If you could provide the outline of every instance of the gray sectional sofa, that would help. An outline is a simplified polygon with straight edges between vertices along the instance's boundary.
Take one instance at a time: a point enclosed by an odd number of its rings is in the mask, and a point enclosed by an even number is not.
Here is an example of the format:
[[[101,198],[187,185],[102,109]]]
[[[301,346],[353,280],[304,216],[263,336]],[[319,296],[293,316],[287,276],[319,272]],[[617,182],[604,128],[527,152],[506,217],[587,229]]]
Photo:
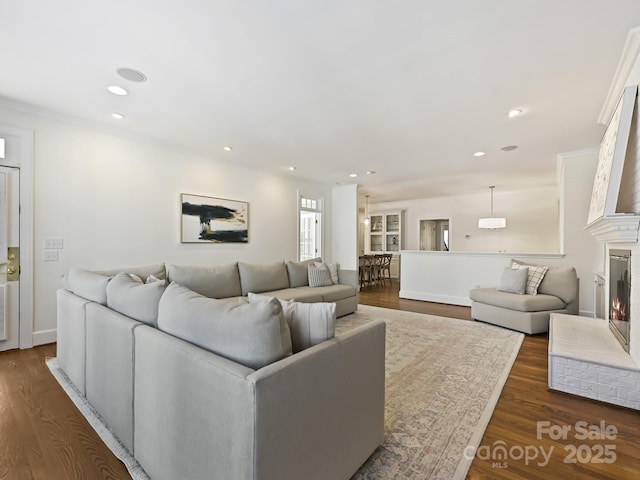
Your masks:
[[[579,310],[579,281],[574,267],[546,267],[547,269],[539,285],[535,294],[521,294],[502,291],[496,288],[475,288],[470,291],[471,307],[471,315],[473,319],[523,332],[529,334],[535,334],[548,332],[551,313],[559,313],[577,315]],[[534,265],[514,260],[512,262],[525,267]]]
[[[349,479],[383,441],[384,396],[385,324],[378,320],[334,337],[336,313],[356,310],[354,287],[339,285],[316,287],[300,285],[305,265],[291,261],[288,269],[283,262],[276,264],[233,264],[208,267],[161,265],[97,273],[73,270],[66,276],[66,288],[57,291],[58,339],[57,363],[78,392],[86,398],[112,432],[152,479],[232,479],[236,480]],[[307,303],[281,302],[273,297],[297,299]],[[257,293],[249,302],[242,294]],[[227,300],[212,299],[217,293]]]

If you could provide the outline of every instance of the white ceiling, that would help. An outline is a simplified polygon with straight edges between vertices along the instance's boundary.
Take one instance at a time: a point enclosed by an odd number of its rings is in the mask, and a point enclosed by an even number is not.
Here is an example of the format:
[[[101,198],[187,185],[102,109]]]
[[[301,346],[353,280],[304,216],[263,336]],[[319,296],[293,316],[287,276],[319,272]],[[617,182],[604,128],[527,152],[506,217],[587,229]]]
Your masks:
[[[178,1],[142,0],[22,0],[2,3],[0,27],[0,104],[52,112],[134,137],[174,143],[217,159],[332,184],[360,183],[373,202],[474,192],[494,185],[503,190],[554,184],[557,153],[598,145],[605,127],[596,124],[630,28],[640,25],[640,0],[270,0],[186,0]],[[131,83],[115,74],[119,67],[137,68],[148,76],[146,83]],[[116,82],[131,91],[127,97],[116,97],[105,90]],[[506,113],[513,108],[524,109],[523,116],[509,120]],[[500,148],[516,144],[519,149],[505,154]],[[112,111],[126,114],[124,121],[111,118]],[[471,156],[478,149],[488,153],[482,158]],[[231,144],[233,152],[223,152],[222,147]]]

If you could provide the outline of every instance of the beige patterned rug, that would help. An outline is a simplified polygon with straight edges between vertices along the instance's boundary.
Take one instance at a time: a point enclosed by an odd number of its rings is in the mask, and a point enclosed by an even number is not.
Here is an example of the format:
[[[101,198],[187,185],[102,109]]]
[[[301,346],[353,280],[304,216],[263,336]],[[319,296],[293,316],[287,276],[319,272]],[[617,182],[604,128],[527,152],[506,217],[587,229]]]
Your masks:
[[[356,313],[338,319],[336,334],[375,319],[385,320],[387,324],[386,363],[385,441],[359,470],[352,479],[464,479],[472,460],[465,457],[464,450],[468,445],[478,446],[524,338],[523,334],[481,323],[359,305]]]

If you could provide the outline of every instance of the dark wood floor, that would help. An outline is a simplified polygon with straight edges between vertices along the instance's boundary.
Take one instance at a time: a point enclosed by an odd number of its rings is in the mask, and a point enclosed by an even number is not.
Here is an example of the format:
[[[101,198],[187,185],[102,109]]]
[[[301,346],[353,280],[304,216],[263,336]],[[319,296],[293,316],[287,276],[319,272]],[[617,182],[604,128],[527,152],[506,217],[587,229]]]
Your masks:
[[[547,336],[526,337],[481,443],[488,451],[488,456],[499,451],[496,447],[502,445],[512,452],[505,461],[474,459],[468,479],[640,479],[640,413],[633,411],[547,390]],[[69,479],[130,479],[125,468],[106,447],[66,395],[45,366],[44,361],[47,356],[56,356],[55,345],[46,345],[27,350],[0,353],[0,479],[64,480]],[[378,288],[362,290],[360,303],[471,320],[469,308],[398,299],[398,284]],[[602,421],[616,428],[618,432],[612,440],[577,440],[573,430],[565,441],[553,441],[546,435],[541,439],[536,439],[536,424],[543,420],[554,426],[570,426],[574,429],[576,422],[584,421],[589,425],[597,425]],[[528,451],[532,456],[535,449],[539,457],[528,462],[516,459],[520,451]],[[574,445],[577,455],[572,457],[587,463],[564,463],[571,452],[569,445]],[[541,466],[540,448],[552,453],[548,464]],[[615,456],[614,463],[594,463],[598,459],[604,459],[613,452]]]
[[[506,383],[468,475],[468,479],[640,479],[640,412],[553,391],[547,389],[547,360],[548,338],[546,334],[526,337]],[[399,287],[396,281],[384,286],[361,289],[360,298],[362,304],[470,320],[470,308],[402,299],[398,297]],[[592,438],[582,439],[581,426],[583,421],[587,427],[600,426],[603,421],[606,428],[616,428],[617,434],[610,433],[610,439],[602,438],[603,433],[593,433]],[[545,432],[537,439],[538,422],[547,422],[550,429],[571,428],[564,439],[554,440]],[[500,460],[501,446],[506,448],[507,456],[505,460]],[[548,460],[543,458],[543,450]]]

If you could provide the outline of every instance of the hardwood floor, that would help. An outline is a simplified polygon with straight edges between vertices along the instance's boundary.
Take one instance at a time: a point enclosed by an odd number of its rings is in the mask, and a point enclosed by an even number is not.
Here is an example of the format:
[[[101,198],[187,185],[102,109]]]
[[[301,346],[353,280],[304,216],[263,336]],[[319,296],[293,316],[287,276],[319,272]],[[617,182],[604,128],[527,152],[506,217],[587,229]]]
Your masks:
[[[498,446],[503,445],[510,453],[505,460],[475,458],[468,474],[469,479],[640,479],[640,413],[634,411],[547,390],[547,336],[536,335],[526,337],[481,443],[488,457],[499,452]],[[55,345],[46,345],[27,350],[0,353],[0,480],[130,479],[124,465],[109,451],[63,391],[44,364],[46,356],[55,356]],[[390,286],[365,289],[361,292],[359,303],[470,320],[470,308],[399,299],[397,281]],[[601,421],[617,430],[614,439],[582,440],[576,438],[575,424],[581,421],[589,425],[599,425]],[[536,439],[536,424],[547,421],[551,427],[572,427],[565,440],[551,440],[548,434]],[[535,450],[538,457],[529,461],[516,458],[523,451],[532,456]],[[612,453],[616,454],[614,463],[594,463],[598,459],[604,459]],[[542,465],[542,448],[545,454],[552,450],[548,464]],[[576,464],[563,463],[572,458],[578,460]],[[569,457],[573,450],[567,445],[574,445],[576,455]]]
[[[640,479],[640,412],[554,391],[547,390],[547,357],[548,339],[546,335],[526,336],[470,469],[467,479]],[[395,281],[385,286],[361,289],[359,302],[363,304],[470,320],[470,308],[402,299],[398,297],[399,285]],[[501,446],[506,448],[507,456],[500,460]],[[540,426],[541,434],[538,439],[538,422],[548,422]],[[585,440],[584,429],[592,432]],[[562,439],[561,428],[567,432]],[[557,430],[558,440],[552,439]]]
[[[55,343],[26,350],[16,350],[0,353],[0,479],[15,480],[29,479],[40,480],[77,479],[98,480],[131,479],[125,467],[103,443],[61,388],[44,363],[45,358],[57,355]]]

